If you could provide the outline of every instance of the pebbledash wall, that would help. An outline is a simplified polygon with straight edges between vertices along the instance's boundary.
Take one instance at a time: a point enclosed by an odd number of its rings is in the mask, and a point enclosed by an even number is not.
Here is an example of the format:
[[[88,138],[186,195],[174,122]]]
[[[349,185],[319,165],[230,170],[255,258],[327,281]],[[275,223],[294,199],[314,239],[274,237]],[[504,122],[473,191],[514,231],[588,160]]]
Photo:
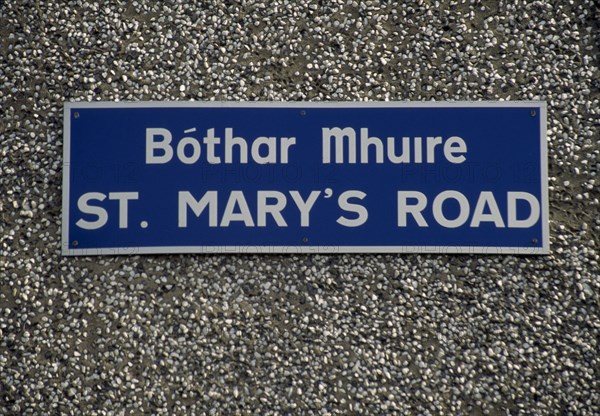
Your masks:
[[[590,0],[492,2],[488,1],[381,2],[377,1],[168,1],[51,1],[10,1],[0,6],[0,414],[435,414],[600,414],[598,380],[599,208],[598,178],[599,120],[598,13]],[[66,256],[61,255],[62,172],[70,167],[63,158],[63,103],[67,102],[192,102],[236,102],[543,101],[547,103],[549,254],[545,256],[472,254],[201,254]]]

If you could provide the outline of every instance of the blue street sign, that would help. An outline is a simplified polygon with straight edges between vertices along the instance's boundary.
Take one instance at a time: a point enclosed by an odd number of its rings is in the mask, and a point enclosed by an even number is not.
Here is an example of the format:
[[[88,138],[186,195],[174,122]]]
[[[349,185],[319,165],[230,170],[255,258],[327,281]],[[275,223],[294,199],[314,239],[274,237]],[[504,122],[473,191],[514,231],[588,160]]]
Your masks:
[[[546,106],[544,102],[355,102],[303,103],[165,102],[115,103],[65,103],[64,118],[63,255],[171,253],[301,253],[382,252],[544,254],[549,252],[546,131]]]

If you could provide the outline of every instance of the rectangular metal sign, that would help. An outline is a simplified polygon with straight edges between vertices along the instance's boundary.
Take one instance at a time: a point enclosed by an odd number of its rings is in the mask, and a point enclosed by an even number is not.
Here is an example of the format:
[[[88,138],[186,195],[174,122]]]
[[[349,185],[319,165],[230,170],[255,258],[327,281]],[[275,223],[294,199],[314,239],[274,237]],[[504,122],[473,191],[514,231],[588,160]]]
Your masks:
[[[544,102],[244,102],[156,102],[124,103],[66,103],[64,106],[63,255],[170,253],[299,253],[386,252],[521,254],[543,254],[549,251],[546,132],[546,106]]]

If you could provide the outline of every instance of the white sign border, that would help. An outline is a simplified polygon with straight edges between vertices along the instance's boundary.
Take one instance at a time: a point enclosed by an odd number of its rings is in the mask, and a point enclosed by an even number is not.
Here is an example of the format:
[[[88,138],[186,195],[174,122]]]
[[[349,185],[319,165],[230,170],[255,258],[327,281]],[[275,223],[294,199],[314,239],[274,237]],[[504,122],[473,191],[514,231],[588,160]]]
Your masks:
[[[223,101],[179,101],[100,102],[65,102],[63,113],[63,171],[62,194],[62,232],[61,253],[65,256],[164,254],[200,253],[205,254],[332,254],[355,253],[437,254],[540,255],[550,254],[549,229],[548,165],[547,155],[547,105],[545,101],[432,101],[422,102],[400,101],[373,102],[369,101],[341,102],[275,102],[265,101],[245,102]],[[84,249],[71,248],[69,242],[69,220],[70,177],[71,113],[72,109],[101,108],[271,108],[275,107],[292,108],[486,108],[494,107],[507,108],[538,108],[540,115],[540,137],[541,195],[542,247],[449,246],[313,246],[309,245],[295,246],[263,246],[259,245],[245,246],[183,246],[119,247]]]

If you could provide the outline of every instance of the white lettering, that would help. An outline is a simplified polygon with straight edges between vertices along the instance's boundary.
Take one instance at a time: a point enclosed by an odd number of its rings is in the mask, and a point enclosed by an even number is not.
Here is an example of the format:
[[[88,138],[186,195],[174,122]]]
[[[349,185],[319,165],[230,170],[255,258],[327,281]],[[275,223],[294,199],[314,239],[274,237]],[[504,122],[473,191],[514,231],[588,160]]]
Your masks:
[[[433,204],[433,215],[437,222],[444,227],[449,228],[457,228],[464,224],[468,219],[470,210],[469,203],[466,197],[460,192],[450,190],[442,192],[435,197]],[[447,219],[442,209],[443,203],[449,199],[455,199],[459,204],[459,213],[456,219],[451,220]]]
[[[451,136],[444,144],[444,155],[447,160],[452,163],[456,164],[463,163],[466,159],[466,157],[462,155],[458,156],[455,156],[455,153],[467,153],[467,148],[466,144],[462,138],[457,136]]]
[[[481,191],[471,215],[470,202],[465,195],[457,191],[449,190],[440,193],[435,197],[430,208],[436,223],[447,228],[456,228],[464,226],[470,218],[469,228],[479,228],[483,222],[493,223],[496,228],[528,228],[534,226],[540,218],[540,203],[534,195],[526,192],[508,192],[506,209],[504,217],[498,205],[496,196],[491,191]],[[429,207],[427,195],[417,191],[397,191],[398,209],[398,227],[407,227],[409,222],[407,215],[411,214],[419,227],[427,227],[428,225],[423,215],[423,211]],[[529,205],[529,213],[527,218],[519,219],[517,211],[518,207],[518,201],[523,201]],[[455,218],[449,218],[446,203],[451,198],[458,206],[458,213]],[[413,199],[417,201],[409,204],[409,199]]]
[[[375,136],[370,136],[368,128],[360,128],[360,145],[358,149],[355,129],[348,127],[344,128],[336,127],[322,129],[322,160],[324,164],[332,163],[332,155],[335,154],[335,163],[356,163],[357,157],[357,152],[360,152],[360,163],[369,163],[370,149],[375,149],[375,163],[379,164],[386,163],[386,155],[388,161],[395,164],[410,163],[412,154],[414,164],[435,163],[436,155],[436,147],[441,146],[446,159],[452,163],[456,164],[464,162],[467,158],[463,155],[468,151],[465,141],[459,136],[451,136],[444,144],[442,136],[414,137],[402,137],[402,148],[400,155],[396,154],[396,138],[392,136],[388,137],[386,142]]]
[[[319,191],[312,191],[307,200],[305,202],[298,191],[290,191],[290,195],[296,204],[301,214],[301,227],[308,227],[310,224],[310,212],[314,204],[319,196],[321,192]]]
[[[216,129],[212,128],[207,130],[207,134],[204,138],[203,141],[207,148],[207,160],[209,164],[220,164],[221,162],[220,157],[216,156],[215,151],[215,145],[220,144],[220,138],[214,135],[215,130]]]
[[[233,147],[238,145],[240,157],[240,163],[244,164],[248,162],[248,147],[245,139],[241,137],[233,137],[232,128],[225,128],[225,163],[233,163]]]
[[[296,138],[294,137],[282,137],[281,140],[282,140],[281,145],[280,156],[282,165],[283,164],[287,164],[289,159],[289,151],[290,147],[296,144]]]
[[[217,191],[207,191],[200,200],[197,201],[188,191],[179,192],[178,207],[178,227],[183,228],[187,228],[187,207],[191,208],[193,212],[198,218],[207,206],[209,207],[209,227],[218,227],[217,208]]]
[[[335,127],[333,128],[322,128],[322,161],[326,164],[331,163],[331,142],[334,137],[335,139],[335,144],[334,144],[336,163],[344,163],[344,139],[347,138],[348,144],[348,163],[356,163],[356,134],[354,129],[349,127],[342,129]]]
[[[85,214],[95,215],[98,218],[94,221],[87,221],[80,218],[75,224],[80,228],[88,230],[95,230],[100,228],[106,224],[108,220],[108,215],[106,210],[101,207],[89,205],[89,202],[93,200],[102,201],[106,198],[106,195],[96,192],[89,192],[82,195],[78,200],[78,207],[81,212]]]
[[[428,225],[422,214],[422,212],[427,205],[427,198],[425,194],[417,191],[397,191],[398,207],[398,227],[406,227],[408,214],[411,214],[420,227],[428,227]],[[416,204],[408,205],[408,199],[416,199]]]
[[[525,192],[508,192],[507,199],[508,197],[508,224],[509,228],[529,228],[536,224],[540,216],[540,204],[537,198],[532,194]],[[519,200],[526,201],[530,207],[530,214],[528,218],[520,220],[517,217],[517,201]]]
[[[162,128],[146,128],[146,164],[162,164],[167,163],[173,158],[173,150],[170,144],[172,140],[172,135],[169,130]],[[156,136],[160,136],[164,139],[160,141],[154,140]],[[156,155],[156,150],[160,150],[164,153],[159,156]]]
[[[414,163],[422,163],[422,138],[420,137],[415,137],[413,146],[414,148]]]
[[[428,137],[427,140],[427,163],[434,163],[435,161],[435,147],[440,144],[442,143],[442,137]]]
[[[277,141],[276,137],[259,137],[254,140],[251,148],[252,156],[255,161],[260,164],[277,163]],[[268,153],[263,157],[260,152],[261,147],[266,147]]]
[[[350,191],[346,191],[341,194],[338,199],[338,203],[340,208],[346,211],[355,213],[359,216],[353,219],[351,219],[341,216],[337,219],[337,223],[347,227],[357,227],[362,225],[368,220],[368,210],[363,206],[358,204],[350,203],[349,199],[353,198],[364,199],[366,195],[363,191],[351,190]]]
[[[185,164],[191,164],[196,163],[199,159],[201,154],[201,150],[200,143],[195,138],[191,137],[183,137],[179,142],[177,146],[177,155],[180,161]],[[186,156],[186,146],[191,146],[192,152],[190,156]]]
[[[258,191],[257,196],[257,226],[261,227],[265,227],[267,222],[266,218],[268,213],[271,215],[279,227],[287,227],[287,224],[280,212],[286,207],[287,201],[285,194],[277,191]],[[276,204],[268,204],[267,199],[276,199]]]
[[[402,137],[402,152],[400,156],[395,155],[395,137],[387,137],[388,149],[388,157],[391,162],[395,164],[406,163],[410,163],[410,137]]]
[[[368,163],[369,155],[369,147],[374,145],[376,153],[376,163],[384,163],[384,153],[383,144],[381,140],[377,137],[370,137],[367,128],[361,128],[360,144],[361,146],[361,163]]]
[[[479,227],[481,222],[492,222],[499,228],[504,228],[505,225],[496,201],[492,192],[485,191],[481,192],[475,208],[470,226],[473,227]],[[490,213],[486,214],[484,212],[487,205],[489,207]]]
[[[109,193],[109,200],[119,200],[119,228],[128,228],[128,200],[138,200],[139,196],[139,192],[113,192]]]
[[[242,221],[248,227],[254,227],[254,222],[249,207],[242,191],[232,191],[228,200],[220,225],[222,227],[228,227],[231,221]],[[238,206],[239,208],[239,212],[234,212]]]

